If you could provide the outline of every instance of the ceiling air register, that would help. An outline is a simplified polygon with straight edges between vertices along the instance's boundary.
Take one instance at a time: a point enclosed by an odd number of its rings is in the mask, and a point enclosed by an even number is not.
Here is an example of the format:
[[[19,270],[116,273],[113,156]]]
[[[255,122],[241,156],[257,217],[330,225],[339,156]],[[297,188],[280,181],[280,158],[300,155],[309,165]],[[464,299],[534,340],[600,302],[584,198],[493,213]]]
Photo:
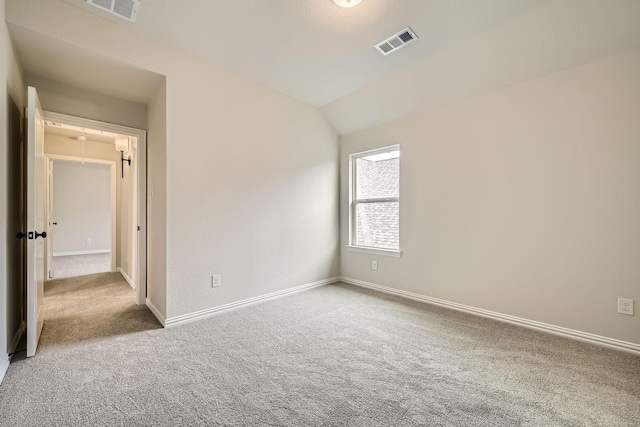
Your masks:
[[[117,16],[128,20],[132,22],[135,22],[140,3],[140,0],[86,0],[88,3]]]
[[[407,26],[407,28],[401,31],[376,45],[375,47],[379,52],[385,56],[397,50],[414,41],[418,38],[411,28]]]

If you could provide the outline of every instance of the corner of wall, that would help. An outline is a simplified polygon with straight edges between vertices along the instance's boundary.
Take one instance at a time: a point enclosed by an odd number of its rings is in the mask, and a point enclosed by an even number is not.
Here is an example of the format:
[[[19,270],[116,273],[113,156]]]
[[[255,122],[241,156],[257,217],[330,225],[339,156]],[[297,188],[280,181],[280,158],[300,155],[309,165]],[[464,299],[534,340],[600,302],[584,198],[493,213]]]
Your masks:
[[[166,78],[164,78],[149,103],[147,111],[148,132],[147,137],[147,304],[163,325],[167,314],[166,303],[167,276],[166,271],[167,247],[167,217],[166,194],[167,170],[166,161],[167,117],[167,103]]]
[[[8,181],[7,172],[7,149],[8,139],[7,118],[8,112],[7,107],[10,95],[12,96],[20,109],[24,104],[24,89],[22,68],[16,56],[4,19],[5,0],[0,0],[0,50],[0,80],[5,83],[0,85],[0,138],[0,196],[0,242],[4,242],[0,247],[0,313],[3,313],[0,317],[0,383],[9,366],[8,350],[9,344],[7,297],[7,248],[5,242],[7,242],[7,217],[8,213],[7,200]]]
[[[8,356],[1,354],[0,355],[0,384],[1,384],[7,371],[9,367],[9,360]]]

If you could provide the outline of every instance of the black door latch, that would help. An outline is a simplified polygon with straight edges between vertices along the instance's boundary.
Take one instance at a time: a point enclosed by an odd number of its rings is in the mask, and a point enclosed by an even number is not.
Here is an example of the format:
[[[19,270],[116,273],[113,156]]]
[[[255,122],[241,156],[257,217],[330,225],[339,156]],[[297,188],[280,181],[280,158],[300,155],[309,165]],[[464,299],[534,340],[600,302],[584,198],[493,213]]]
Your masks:
[[[19,232],[15,234],[16,238],[21,239],[26,237],[30,240],[37,239],[38,237],[42,237],[43,239],[47,237],[47,233],[45,232],[40,233],[31,231],[27,233]]]

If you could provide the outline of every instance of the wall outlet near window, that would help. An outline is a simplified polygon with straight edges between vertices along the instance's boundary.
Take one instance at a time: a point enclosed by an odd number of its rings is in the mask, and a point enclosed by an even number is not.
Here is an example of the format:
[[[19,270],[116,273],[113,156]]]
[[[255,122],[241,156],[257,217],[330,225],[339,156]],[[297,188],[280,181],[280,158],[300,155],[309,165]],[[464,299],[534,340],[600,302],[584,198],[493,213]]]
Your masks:
[[[92,239],[90,238],[86,238],[86,242],[87,244],[91,244],[92,243]]]
[[[212,275],[211,278],[211,288],[219,287],[221,284],[221,275]]]
[[[372,270],[378,270],[378,262],[376,261],[372,261],[372,267],[371,265]]]
[[[621,314],[629,315],[633,316],[634,315],[633,304],[633,299],[619,298],[618,299],[618,313]]]

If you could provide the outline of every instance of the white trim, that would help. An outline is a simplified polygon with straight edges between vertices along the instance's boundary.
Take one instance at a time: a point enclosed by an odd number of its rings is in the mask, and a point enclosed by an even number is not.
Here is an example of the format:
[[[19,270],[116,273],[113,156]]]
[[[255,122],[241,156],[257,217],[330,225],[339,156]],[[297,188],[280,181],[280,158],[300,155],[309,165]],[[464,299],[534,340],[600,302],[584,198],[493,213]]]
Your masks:
[[[393,151],[395,149],[400,150],[400,144],[393,144],[387,146],[387,145],[376,148],[366,150],[353,153],[350,153],[349,156],[355,158],[364,157],[375,154],[379,152]]]
[[[15,352],[20,340],[26,328],[26,323],[23,319],[20,326],[16,332],[14,336],[10,346],[9,347],[9,351],[8,353],[10,354]],[[11,360],[11,356],[10,355],[9,360]]]
[[[10,364],[9,358],[7,354],[3,354],[5,355],[0,355],[0,384],[1,384],[8,369]]]
[[[135,275],[134,280],[136,287],[136,303],[140,305],[144,304],[147,296],[147,136],[146,131],[140,131],[138,138],[138,147],[135,151],[136,169],[137,174],[136,179],[137,192],[136,221],[134,227],[136,234],[136,251],[132,256],[136,257],[131,261],[135,266],[133,269]]]
[[[554,325],[518,317],[461,304],[427,296],[371,283],[346,277],[339,277],[340,281],[349,284],[365,288],[373,289],[381,292],[431,304],[488,318],[564,337],[631,353],[640,355],[640,344],[633,343],[588,333]]]
[[[43,113],[45,120],[63,123],[69,125],[100,130],[112,133],[134,136],[138,137],[147,132],[141,129],[116,124],[70,115],[44,110]]]
[[[58,252],[54,252],[52,255],[53,257],[60,256],[86,255],[92,254],[96,254],[111,253],[111,249],[104,249],[102,250],[96,250],[78,251]]]
[[[147,306],[157,319],[162,326],[165,327],[165,319],[164,317],[154,304],[147,298],[146,300],[146,304]]]
[[[135,287],[132,280],[131,279],[124,270],[120,267],[118,267],[117,270],[129,284],[131,288],[135,290]]]
[[[387,249],[350,245],[346,245],[346,248],[348,251],[364,253],[378,255],[394,257],[401,257],[402,253],[403,252],[399,250]]]
[[[363,248],[352,243],[357,241],[356,234],[356,220],[355,211],[358,203],[370,201],[375,201],[375,199],[357,199],[356,178],[357,172],[355,166],[355,160],[376,153],[396,150],[400,153],[400,144],[393,144],[393,145],[381,147],[364,151],[348,154],[348,160],[349,184],[348,188],[349,192],[348,218],[348,227],[349,245],[346,247]],[[400,202],[399,196],[391,198],[390,197],[377,199],[377,200],[392,202],[390,201]],[[358,252],[373,253],[363,250],[353,250]],[[399,257],[401,253],[398,249],[398,255],[390,255]],[[366,248],[370,251],[378,248]]]
[[[164,326],[173,326],[184,323],[190,322],[216,314],[227,311],[239,308],[292,294],[298,292],[340,281],[338,277],[334,277],[298,286],[243,300],[182,315],[169,318],[164,322]]]

